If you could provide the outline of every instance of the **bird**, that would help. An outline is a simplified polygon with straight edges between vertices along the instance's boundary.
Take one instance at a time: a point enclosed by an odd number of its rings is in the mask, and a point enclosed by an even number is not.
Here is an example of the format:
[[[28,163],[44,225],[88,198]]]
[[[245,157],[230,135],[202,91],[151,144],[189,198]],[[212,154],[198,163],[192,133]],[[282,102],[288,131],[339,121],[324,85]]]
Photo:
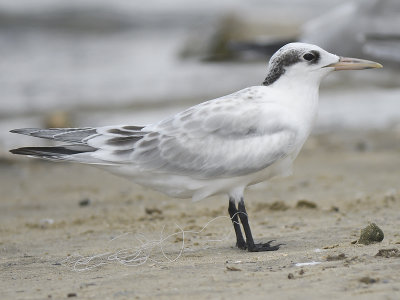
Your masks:
[[[284,177],[292,174],[292,164],[310,134],[317,115],[320,83],[325,76],[335,70],[357,70],[373,68],[383,68],[381,64],[371,61],[337,56],[315,45],[302,43],[289,43],[278,50],[270,59],[265,80],[259,85],[248,87],[228,95],[201,103],[153,124],[141,126],[128,124],[113,126],[74,128],[53,128],[47,129],[29,128],[15,129],[10,132],[47,139],[65,143],[59,146],[45,147],[26,147],[10,150],[10,153],[57,161],[76,162],[98,166],[115,174],[124,176],[136,183],[153,189],[175,198],[191,198],[194,202],[213,195],[226,194],[229,200],[228,210],[236,236],[236,247],[251,252],[276,251],[282,244],[271,244],[274,240],[264,243],[256,243],[252,235],[244,200],[244,192],[247,187],[277,177]]]

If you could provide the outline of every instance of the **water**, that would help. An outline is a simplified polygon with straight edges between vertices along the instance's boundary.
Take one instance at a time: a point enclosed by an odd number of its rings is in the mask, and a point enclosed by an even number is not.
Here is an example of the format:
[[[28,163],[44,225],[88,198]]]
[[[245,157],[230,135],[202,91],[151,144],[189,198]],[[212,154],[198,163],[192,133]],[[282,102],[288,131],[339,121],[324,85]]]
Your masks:
[[[107,125],[115,123],[138,124],[147,124],[194,104],[252,85],[259,85],[265,77],[266,61],[206,63],[195,57],[183,59],[180,54],[192,40],[208,42],[222,18],[230,14],[249,23],[261,23],[270,34],[275,27],[293,31],[310,18],[319,14],[344,1],[308,1],[304,0],[270,1],[255,0],[249,1],[186,1],[182,0],[162,1],[96,1],[12,0],[0,2],[0,91],[0,155],[5,155],[7,149],[32,142],[29,138],[9,134],[8,130],[17,127],[46,126],[45,118],[57,111],[65,112],[73,126]],[[400,112],[397,100],[399,95],[397,70],[351,76],[342,81],[336,74],[323,86],[320,117],[317,126],[325,131],[347,128],[386,128],[400,121]]]

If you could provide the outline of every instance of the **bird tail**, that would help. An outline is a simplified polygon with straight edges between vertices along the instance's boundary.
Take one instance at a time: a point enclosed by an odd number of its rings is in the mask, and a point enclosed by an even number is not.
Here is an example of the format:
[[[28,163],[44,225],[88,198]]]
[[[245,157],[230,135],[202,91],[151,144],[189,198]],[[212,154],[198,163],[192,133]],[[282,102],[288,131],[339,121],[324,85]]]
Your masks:
[[[107,165],[114,165],[128,161],[137,141],[143,138],[146,133],[141,131],[144,128],[140,126],[108,126],[96,128],[52,128],[48,129],[30,128],[15,129],[10,132],[36,137],[48,139],[58,142],[66,143],[59,146],[45,147],[26,147],[10,150],[11,153],[16,154],[51,160],[76,162],[88,164]]]
[[[14,154],[23,155],[45,159],[54,160],[75,160],[86,153],[95,151],[96,149],[87,145],[86,140],[91,137],[97,135],[96,128],[54,128],[50,129],[28,128],[23,128],[21,129],[16,129],[9,131],[12,133],[16,133],[36,137],[71,143],[74,143],[71,145],[65,145],[50,147],[26,147],[10,150],[10,152]]]

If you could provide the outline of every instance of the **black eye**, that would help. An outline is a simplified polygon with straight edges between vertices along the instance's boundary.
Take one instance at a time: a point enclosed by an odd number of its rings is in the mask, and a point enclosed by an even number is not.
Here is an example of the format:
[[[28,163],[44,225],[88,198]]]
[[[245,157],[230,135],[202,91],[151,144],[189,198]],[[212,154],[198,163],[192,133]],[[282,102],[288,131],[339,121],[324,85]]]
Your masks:
[[[307,53],[305,54],[304,54],[303,58],[308,61],[311,61],[316,58],[315,57],[312,53]]]

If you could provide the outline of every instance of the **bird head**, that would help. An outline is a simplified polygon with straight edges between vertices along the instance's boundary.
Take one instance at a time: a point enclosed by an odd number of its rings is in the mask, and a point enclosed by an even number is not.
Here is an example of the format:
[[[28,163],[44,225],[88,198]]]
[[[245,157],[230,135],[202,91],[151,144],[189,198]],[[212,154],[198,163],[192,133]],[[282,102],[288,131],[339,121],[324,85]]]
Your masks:
[[[353,58],[343,57],[330,53],[315,45],[302,43],[290,43],[279,49],[270,59],[267,76],[263,84],[267,86],[279,81],[283,78],[296,78],[298,81],[303,79],[308,81],[313,80],[319,84],[321,79],[332,71],[341,70],[357,70],[373,68],[382,68],[381,64],[371,61]]]

